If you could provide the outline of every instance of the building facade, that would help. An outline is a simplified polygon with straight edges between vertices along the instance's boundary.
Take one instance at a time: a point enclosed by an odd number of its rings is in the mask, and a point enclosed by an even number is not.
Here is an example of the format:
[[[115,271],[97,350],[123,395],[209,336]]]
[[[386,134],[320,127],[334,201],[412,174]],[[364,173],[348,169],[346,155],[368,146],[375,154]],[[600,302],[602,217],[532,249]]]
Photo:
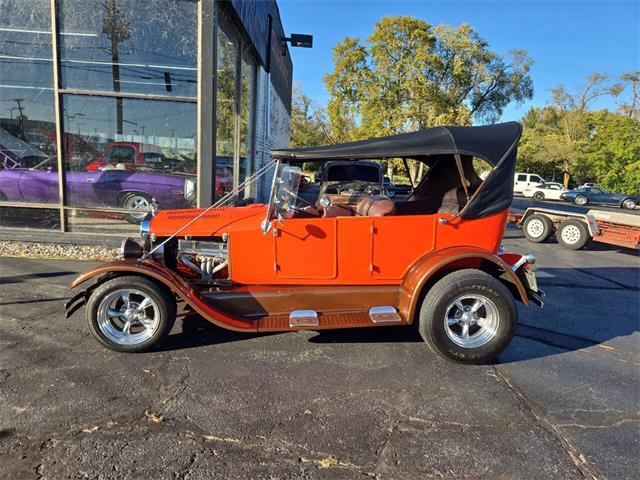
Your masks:
[[[0,18],[0,226],[107,235],[134,229],[156,201],[161,209],[207,206],[245,180],[252,172],[269,162],[268,149],[289,145],[290,129],[292,66],[276,1],[229,0],[2,0]],[[265,189],[258,185],[244,195],[261,201]]]

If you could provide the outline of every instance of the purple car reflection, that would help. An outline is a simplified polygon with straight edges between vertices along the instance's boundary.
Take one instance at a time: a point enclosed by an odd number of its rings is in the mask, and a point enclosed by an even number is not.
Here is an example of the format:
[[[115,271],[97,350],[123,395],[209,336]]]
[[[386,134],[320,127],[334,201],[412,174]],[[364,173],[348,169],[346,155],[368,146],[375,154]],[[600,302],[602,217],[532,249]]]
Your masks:
[[[79,171],[69,171],[65,174],[67,204],[88,207],[103,207],[150,210],[152,198],[156,199],[162,209],[188,208],[194,206],[196,179],[192,175],[177,175],[113,169],[109,170],[89,172]],[[58,203],[58,184],[57,163],[52,157],[30,168],[18,167],[0,170],[0,200],[7,201],[50,203]],[[147,213],[130,213],[125,215],[126,219],[133,223],[139,223]]]

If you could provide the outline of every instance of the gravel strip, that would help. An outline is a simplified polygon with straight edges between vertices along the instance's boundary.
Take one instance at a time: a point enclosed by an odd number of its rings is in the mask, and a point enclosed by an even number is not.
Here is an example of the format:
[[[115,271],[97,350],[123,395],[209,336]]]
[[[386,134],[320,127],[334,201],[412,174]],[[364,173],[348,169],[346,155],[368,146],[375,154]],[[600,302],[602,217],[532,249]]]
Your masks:
[[[109,261],[118,258],[118,249],[99,246],[59,244],[32,242],[6,241],[0,241],[0,256],[7,257],[20,257],[54,259],[69,259],[93,261]]]

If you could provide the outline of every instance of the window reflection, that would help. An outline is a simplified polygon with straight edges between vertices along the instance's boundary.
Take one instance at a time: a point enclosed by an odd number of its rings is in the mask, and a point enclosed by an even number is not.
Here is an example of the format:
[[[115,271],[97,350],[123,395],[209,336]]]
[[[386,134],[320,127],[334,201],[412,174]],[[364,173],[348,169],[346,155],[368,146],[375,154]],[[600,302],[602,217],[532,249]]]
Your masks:
[[[37,171],[33,168],[48,158],[55,158],[56,153],[52,77],[50,3],[46,0],[3,0],[0,21],[0,201],[50,203],[58,203],[58,177],[55,171]],[[6,223],[11,216],[2,216],[2,224]],[[32,209],[23,209],[28,213]]]
[[[251,162],[253,110],[256,68],[256,62],[246,44],[242,42],[231,22],[225,15],[220,15],[217,41],[216,94],[216,192],[217,196],[229,191],[247,178],[251,169]]]
[[[235,118],[237,94],[236,82],[238,65],[237,60],[239,44],[237,36],[233,28],[225,17],[221,16],[217,36],[216,103],[216,179],[215,192],[218,197],[229,191],[233,188],[233,166],[235,154]]]
[[[126,213],[123,218],[131,223],[138,223],[150,209],[153,198],[157,201],[162,209],[187,208],[194,205],[196,197],[196,180],[195,135],[196,105],[192,103],[123,99],[123,131],[119,132],[117,126],[117,108],[112,98],[66,95],[64,99],[64,149],[66,192],[67,205],[82,207],[101,207],[122,208],[142,211]]]
[[[197,0],[60,0],[61,48],[61,69],[63,86],[78,88],[175,96],[195,96],[197,84],[196,56],[197,48]]]

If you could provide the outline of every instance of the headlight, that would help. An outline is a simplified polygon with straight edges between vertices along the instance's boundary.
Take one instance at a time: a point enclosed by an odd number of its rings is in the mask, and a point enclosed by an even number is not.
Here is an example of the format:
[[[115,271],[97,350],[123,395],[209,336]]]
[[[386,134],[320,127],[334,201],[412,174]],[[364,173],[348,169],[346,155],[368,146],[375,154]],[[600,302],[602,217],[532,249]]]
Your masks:
[[[149,220],[144,219],[140,224],[140,236],[142,243],[143,246],[147,247],[147,243],[149,239],[150,235],[150,220]]]
[[[143,254],[143,248],[140,244],[129,238],[122,241],[119,253],[120,258],[124,259],[131,258],[140,258]]]
[[[184,189],[184,198],[191,202],[195,201],[196,191],[196,182],[194,179],[188,178],[186,180],[185,178]]]
[[[329,207],[331,204],[331,202],[329,198],[325,196],[321,197],[323,198],[320,198],[319,202],[322,207]]]

